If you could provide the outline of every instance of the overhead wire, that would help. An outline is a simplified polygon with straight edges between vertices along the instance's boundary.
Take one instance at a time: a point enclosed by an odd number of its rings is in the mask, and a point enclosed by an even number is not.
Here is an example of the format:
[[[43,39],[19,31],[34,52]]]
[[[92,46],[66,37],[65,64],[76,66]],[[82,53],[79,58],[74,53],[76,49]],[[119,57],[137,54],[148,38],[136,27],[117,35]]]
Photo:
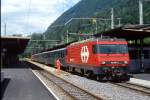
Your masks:
[[[31,0],[29,0],[29,2],[27,2],[27,7],[26,5],[27,9],[27,17],[26,15],[27,21],[26,19],[27,23],[27,31],[28,29],[27,33],[28,31],[30,36],[31,34],[29,26],[30,28],[30,18],[31,6]],[[28,1],[28,0],[27,0],[27,1]]]

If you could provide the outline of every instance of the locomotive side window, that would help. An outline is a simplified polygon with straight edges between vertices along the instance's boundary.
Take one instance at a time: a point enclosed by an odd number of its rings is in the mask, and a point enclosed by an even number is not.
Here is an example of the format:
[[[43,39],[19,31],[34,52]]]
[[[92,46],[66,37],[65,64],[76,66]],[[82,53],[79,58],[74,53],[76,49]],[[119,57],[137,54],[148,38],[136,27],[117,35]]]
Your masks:
[[[127,45],[119,44],[115,45],[117,44],[105,44],[107,45],[101,44],[97,44],[99,45],[94,45],[93,48],[93,53],[102,53],[106,54],[117,53],[128,53],[128,50]]]

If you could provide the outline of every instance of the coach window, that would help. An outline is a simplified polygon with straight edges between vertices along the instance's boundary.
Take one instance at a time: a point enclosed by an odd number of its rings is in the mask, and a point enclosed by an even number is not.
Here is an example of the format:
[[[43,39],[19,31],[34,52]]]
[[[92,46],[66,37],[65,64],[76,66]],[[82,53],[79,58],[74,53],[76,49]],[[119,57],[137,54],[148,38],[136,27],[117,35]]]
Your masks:
[[[61,50],[59,53],[59,57],[63,56],[62,55]]]
[[[61,51],[61,59],[63,56],[63,51]]]
[[[46,58],[46,54],[43,54],[42,57],[45,58]]]
[[[48,53],[48,56],[51,57],[53,55],[50,53]]]
[[[65,55],[65,51],[63,51],[63,58]]]
[[[44,55],[46,59],[48,57],[48,53],[46,53]]]
[[[58,57],[61,57],[61,52],[59,52],[58,55]]]

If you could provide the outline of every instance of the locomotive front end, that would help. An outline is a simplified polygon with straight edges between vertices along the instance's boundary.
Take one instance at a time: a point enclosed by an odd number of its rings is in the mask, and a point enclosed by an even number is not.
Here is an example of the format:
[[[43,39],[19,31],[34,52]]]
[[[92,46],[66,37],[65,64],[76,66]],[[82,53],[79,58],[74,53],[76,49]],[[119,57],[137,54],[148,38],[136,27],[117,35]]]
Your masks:
[[[119,41],[121,40],[117,40],[113,41],[110,41],[100,42],[93,46],[93,50],[95,54],[96,54],[98,58],[98,62],[100,67],[99,66],[100,70],[100,74],[101,73],[108,78],[114,78],[112,79],[119,78],[127,78],[128,76],[128,66],[130,61],[129,60],[128,48],[127,43],[125,40]]]

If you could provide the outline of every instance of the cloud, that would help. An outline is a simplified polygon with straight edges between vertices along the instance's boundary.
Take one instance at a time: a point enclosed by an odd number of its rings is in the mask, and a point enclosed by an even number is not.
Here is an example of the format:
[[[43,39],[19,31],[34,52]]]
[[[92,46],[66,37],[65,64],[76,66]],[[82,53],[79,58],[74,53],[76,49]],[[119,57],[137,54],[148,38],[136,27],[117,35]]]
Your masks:
[[[54,21],[65,11],[71,7],[79,1],[81,0],[1,0],[1,33],[4,34],[4,25],[6,22],[7,26],[7,34],[11,35],[12,34],[27,34],[35,32],[44,32],[50,24]]]

